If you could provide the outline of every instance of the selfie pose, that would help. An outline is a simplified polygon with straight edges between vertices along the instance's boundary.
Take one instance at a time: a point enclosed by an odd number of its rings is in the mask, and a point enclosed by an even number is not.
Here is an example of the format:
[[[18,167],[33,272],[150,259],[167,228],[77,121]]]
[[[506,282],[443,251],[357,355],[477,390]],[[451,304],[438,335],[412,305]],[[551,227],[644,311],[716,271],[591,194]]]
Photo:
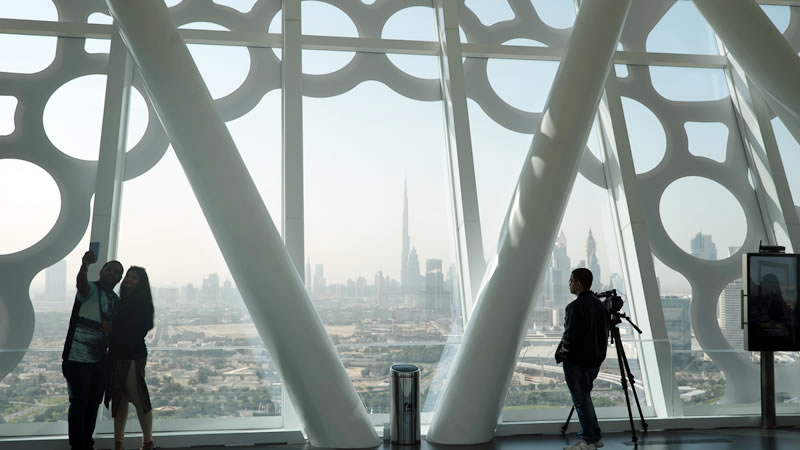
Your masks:
[[[77,278],[77,292],[62,355],[62,372],[67,382],[69,402],[68,413],[68,429],[69,443],[72,450],[85,450],[93,448],[93,437],[98,409],[102,400],[109,376],[106,358],[108,338],[111,331],[111,319],[119,299],[113,290],[122,277],[123,267],[118,261],[110,261],[101,268],[99,280],[89,283],[88,278],[88,267],[98,259],[95,251],[91,250],[84,254]]]
[[[145,370],[147,350],[144,338],[154,325],[154,309],[149,280],[146,272],[142,267],[131,266],[127,272],[120,288],[120,301],[110,341],[110,354],[112,361],[111,398],[111,406],[114,428],[115,450],[124,449],[124,434],[128,411],[128,402],[134,404],[142,432],[142,450],[155,448],[152,438],[152,408],[148,391],[145,381]]]

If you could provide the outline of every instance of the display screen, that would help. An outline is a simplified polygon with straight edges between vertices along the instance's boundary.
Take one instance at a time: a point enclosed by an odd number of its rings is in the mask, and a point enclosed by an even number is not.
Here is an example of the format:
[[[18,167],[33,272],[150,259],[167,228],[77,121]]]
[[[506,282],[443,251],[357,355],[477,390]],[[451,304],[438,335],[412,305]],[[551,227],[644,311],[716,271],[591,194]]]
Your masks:
[[[746,290],[746,306],[745,349],[752,351],[795,351],[800,349],[800,311],[797,307],[798,291],[798,261],[800,254],[746,254],[745,268]]]

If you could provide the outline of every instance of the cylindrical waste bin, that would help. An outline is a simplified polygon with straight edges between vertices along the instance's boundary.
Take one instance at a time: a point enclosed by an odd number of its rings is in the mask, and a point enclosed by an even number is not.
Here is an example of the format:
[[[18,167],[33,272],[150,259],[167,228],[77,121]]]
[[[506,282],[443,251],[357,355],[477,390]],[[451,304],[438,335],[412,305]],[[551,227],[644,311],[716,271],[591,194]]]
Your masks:
[[[420,443],[420,394],[419,381],[420,369],[414,364],[394,364],[391,368],[391,390],[392,394],[391,405],[391,444],[414,445]]]

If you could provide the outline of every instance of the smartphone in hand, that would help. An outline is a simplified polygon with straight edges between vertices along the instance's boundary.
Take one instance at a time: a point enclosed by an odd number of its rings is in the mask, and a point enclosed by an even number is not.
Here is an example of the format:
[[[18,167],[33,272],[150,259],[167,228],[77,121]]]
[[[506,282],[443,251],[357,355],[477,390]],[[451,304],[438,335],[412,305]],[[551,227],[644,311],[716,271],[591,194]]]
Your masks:
[[[93,252],[95,254],[95,258],[91,261],[92,263],[96,262],[99,255],[100,247],[100,242],[98,241],[92,241],[94,242],[90,242],[90,244],[89,251]]]

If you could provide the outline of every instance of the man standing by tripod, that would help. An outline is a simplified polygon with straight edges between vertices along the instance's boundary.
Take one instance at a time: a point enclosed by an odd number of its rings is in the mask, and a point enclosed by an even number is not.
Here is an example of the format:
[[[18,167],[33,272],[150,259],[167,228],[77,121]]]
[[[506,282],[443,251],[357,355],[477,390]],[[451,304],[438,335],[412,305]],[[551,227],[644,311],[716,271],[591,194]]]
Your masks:
[[[555,354],[556,363],[562,363],[565,377],[580,424],[580,430],[576,436],[580,439],[576,444],[563,448],[567,450],[593,450],[603,446],[602,435],[597,419],[591,397],[593,383],[599,372],[600,366],[605,359],[610,326],[609,313],[606,307],[590,290],[593,279],[591,271],[585,268],[579,268],[572,271],[569,281],[570,292],[578,297],[565,308],[564,333]]]

